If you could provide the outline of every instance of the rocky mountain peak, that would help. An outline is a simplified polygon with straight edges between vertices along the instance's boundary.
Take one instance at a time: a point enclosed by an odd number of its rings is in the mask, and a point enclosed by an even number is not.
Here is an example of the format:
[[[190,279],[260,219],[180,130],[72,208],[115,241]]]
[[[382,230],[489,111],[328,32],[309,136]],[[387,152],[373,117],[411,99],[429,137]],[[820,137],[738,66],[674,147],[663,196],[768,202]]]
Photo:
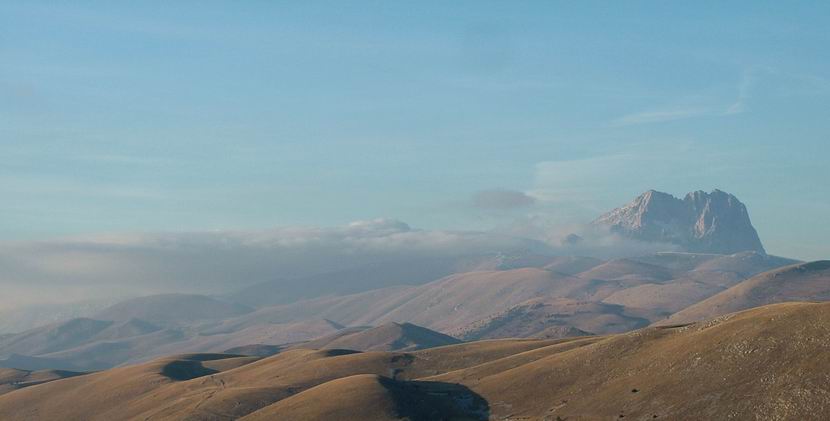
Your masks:
[[[644,193],[625,206],[613,210],[601,216],[591,224],[597,226],[606,227],[618,234],[643,241],[671,243],[691,252],[729,254],[744,251],[765,252],[757,233],[750,221],[746,207],[733,195],[717,189],[709,193],[701,191],[688,193],[682,200],[666,193],[650,190]]]

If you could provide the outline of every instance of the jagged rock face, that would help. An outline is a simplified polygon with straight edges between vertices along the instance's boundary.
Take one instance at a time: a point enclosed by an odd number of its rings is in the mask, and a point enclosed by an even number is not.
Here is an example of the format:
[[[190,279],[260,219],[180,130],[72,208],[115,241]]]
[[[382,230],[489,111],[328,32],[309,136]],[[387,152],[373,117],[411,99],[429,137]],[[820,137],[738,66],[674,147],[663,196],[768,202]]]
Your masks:
[[[765,252],[757,233],[751,223],[746,207],[733,195],[717,190],[710,193],[698,191],[687,194],[684,199],[679,199],[669,194],[652,190],[643,194],[630,203],[601,216],[591,224],[597,226],[608,227],[614,232],[627,237],[649,242],[663,242],[677,245],[690,252],[729,254],[745,251]]]

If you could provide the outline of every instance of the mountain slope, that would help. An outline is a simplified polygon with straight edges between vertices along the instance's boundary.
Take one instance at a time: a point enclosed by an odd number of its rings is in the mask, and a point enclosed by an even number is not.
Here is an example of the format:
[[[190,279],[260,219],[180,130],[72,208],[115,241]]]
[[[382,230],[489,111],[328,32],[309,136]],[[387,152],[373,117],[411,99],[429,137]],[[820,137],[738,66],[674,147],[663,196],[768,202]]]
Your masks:
[[[546,314],[569,313],[568,309],[555,309],[556,303],[567,303],[567,299],[591,303],[591,311],[580,314],[580,325],[568,325],[576,329],[599,334],[620,332],[622,326],[641,327],[643,319],[655,321],[730,287],[744,279],[741,273],[761,270],[785,260],[758,255],[761,259],[732,256],[673,253],[641,259],[624,259],[601,262],[594,259],[572,258],[554,258],[549,261],[549,269],[529,268],[467,272],[453,275],[419,286],[387,288],[338,297],[325,297],[265,308],[223,322],[209,331],[214,332],[228,332],[264,323],[283,323],[314,317],[323,317],[345,325],[353,326],[408,322],[453,335],[483,328],[491,332],[480,337],[535,335],[541,334],[543,326],[552,327],[551,335],[568,334],[568,329]],[[509,311],[529,300],[545,300],[544,311]],[[493,323],[503,323],[506,316],[511,320],[504,329],[491,329]],[[697,270],[697,266],[716,260],[705,270]],[[623,320],[618,317],[621,313],[633,319]],[[586,269],[569,276],[554,267],[570,273]],[[721,269],[740,269],[740,273]],[[490,326],[471,327],[477,323]]]
[[[815,262],[797,264],[758,274],[726,290],[688,307],[673,315],[661,324],[684,323],[699,320],[763,305],[781,302],[805,300],[816,301],[830,300],[830,261],[817,261]]]
[[[342,329],[342,325],[326,320],[308,320],[281,324],[263,323],[232,330],[215,332],[195,327],[165,328],[137,319],[117,322],[88,319],[77,319],[10,336],[0,341],[0,358],[0,366],[36,370],[51,368],[58,369],[91,371],[104,369],[127,363],[143,362],[160,356],[192,352],[217,352],[239,346],[260,343],[280,344],[301,342],[327,335]]]
[[[422,286],[408,292],[397,300],[399,304],[384,313],[373,317],[369,320],[361,319],[356,323],[376,325],[391,322],[409,322],[435,330],[447,332],[484,318],[493,313],[512,307],[532,298],[543,296],[566,296],[582,289],[589,281],[536,268],[513,269],[515,270],[471,272],[454,275]]]
[[[385,288],[343,296],[330,296],[253,310],[247,307],[203,296],[175,294],[129,300],[112,307],[100,315],[118,320],[77,319],[17,334],[0,337],[0,360],[14,355],[13,361],[7,359],[4,364],[27,369],[59,368],[73,370],[97,370],[128,363],[142,362],[163,355],[196,352],[218,352],[252,344],[283,345],[311,340],[340,331],[343,327],[413,323],[428,329],[469,339],[527,336],[555,338],[591,333],[602,335],[641,327],[645,324],[665,320],[668,316],[735,285],[747,274],[788,261],[754,252],[730,255],[672,253],[603,262],[586,258],[540,258],[531,262],[549,269],[531,267],[467,272],[453,275],[422,285]],[[385,350],[421,347],[417,341],[391,346],[389,342],[357,343],[348,346],[360,350],[374,349]],[[497,255],[499,267],[531,263]],[[192,317],[178,316],[193,309]],[[152,318],[152,322],[135,316]]]
[[[296,279],[279,279],[250,286],[229,295],[231,300],[253,306],[262,307],[333,295],[340,296],[358,293],[383,288],[407,285],[419,285],[454,274],[472,271],[506,269],[525,267],[540,267],[551,261],[549,256],[525,252],[521,253],[505,254],[500,253],[450,257],[416,257],[387,260],[353,268]]]
[[[588,270],[604,263],[603,261],[595,258],[575,256],[558,256],[549,260],[542,268],[550,271],[567,275],[574,275]]]
[[[346,329],[332,335],[304,343],[299,347],[314,349],[345,349],[361,351],[411,351],[448,345],[460,343],[456,338],[409,323],[390,323],[372,328]]]
[[[664,267],[640,262],[632,259],[619,259],[603,263],[583,272],[577,274],[578,277],[588,279],[597,279],[609,281],[620,280],[654,281],[655,282],[666,281],[672,279],[674,275],[671,270]]]
[[[720,256],[703,262],[694,268],[698,271],[707,271],[732,272],[744,277],[747,277],[776,268],[790,265],[800,263],[799,261],[755,252],[742,252],[729,255]]]
[[[39,355],[71,348],[95,340],[96,336],[114,324],[114,322],[84,318],[78,318],[37,328],[18,334],[5,337],[0,342],[0,356],[5,356],[13,354],[33,355]]]
[[[18,369],[22,370],[31,371],[57,370],[72,371],[81,371],[85,368],[78,367],[74,362],[55,358],[39,357],[35,357],[17,354],[10,354],[7,358],[0,360],[0,368]]]
[[[562,298],[541,298],[529,300],[511,308],[465,326],[449,333],[465,340],[474,340],[504,338],[526,338],[530,337],[555,339],[559,338],[590,335],[594,332],[624,332],[649,325],[649,320],[636,314],[630,314],[621,306]]]
[[[487,412],[486,403],[463,386],[428,382],[401,382],[374,374],[361,374],[333,380],[277,402],[242,418],[243,421],[268,420],[426,420],[451,419],[476,419],[469,417],[471,406],[483,414]]]
[[[611,419],[687,419],[691,413],[696,419],[823,419],[830,416],[830,385],[826,381],[826,367],[830,366],[830,355],[825,351],[830,344],[830,303],[815,304],[791,303],[758,308],[712,321],[679,328],[652,328],[614,336],[574,350],[550,355],[529,362],[504,359],[428,379],[438,381],[464,384],[488,401],[494,418],[509,415],[514,418]]]
[[[239,304],[216,299],[207,296],[194,294],[161,294],[135,298],[120,302],[109,307],[96,314],[94,318],[101,320],[122,321],[133,319],[139,319],[166,325],[179,326],[194,322],[216,320],[223,319],[244,314],[253,310],[249,307]]]
[[[472,344],[464,344],[409,353],[359,352],[336,350],[316,350],[296,349],[254,362],[249,358],[201,354],[169,357],[139,365],[112,369],[80,378],[75,378],[16,391],[0,397],[0,419],[46,419],[79,420],[146,419],[185,419],[200,420],[238,418],[327,382],[360,374],[372,374],[393,377],[400,381],[463,368],[511,355],[555,344],[555,341],[491,341]],[[345,411],[365,411],[365,408],[352,408]],[[574,346],[566,343],[563,349]],[[353,404],[351,400],[341,404]]]
[[[830,384],[825,379],[830,360],[830,303],[787,303],[762,307],[695,324],[678,327],[653,327],[618,335],[560,340],[508,340],[473,342],[407,353],[292,350],[262,360],[216,355],[190,355],[161,359],[146,364],[120,368],[17,390],[0,396],[0,419],[27,419],[102,420],[117,419],[180,419],[203,420],[247,418],[252,419],[426,419],[447,418],[477,420],[496,419],[688,419],[691,413],[695,419],[825,419],[830,417]],[[439,408],[440,417],[428,411]]]
[[[0,368],[0,395],[23,388],[45,383],[56,380],[82,375],[87,373],[58,370],[42,370],[36,371],[5,368]]]

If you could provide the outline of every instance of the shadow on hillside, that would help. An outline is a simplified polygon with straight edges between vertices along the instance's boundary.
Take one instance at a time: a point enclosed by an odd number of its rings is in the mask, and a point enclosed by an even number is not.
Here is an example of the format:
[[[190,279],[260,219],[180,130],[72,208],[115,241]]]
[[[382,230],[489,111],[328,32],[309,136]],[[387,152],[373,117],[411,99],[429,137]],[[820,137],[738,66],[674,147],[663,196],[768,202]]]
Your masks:
[[[412,420],[434,420],[457,419],[488,420],[490,415],[490,408],[488,402],[482,397],[465,386],[459,384],[429,381],[400,381],[384,378],[383,384],[392,394],[395,399],[399,414]]]
[[[218,373],[218,371],[203,366],[201,361],[189,360],[175,360],[164,365],[161,370],[161,374],[173,380],[180,381],[184,381],[212,374]]]

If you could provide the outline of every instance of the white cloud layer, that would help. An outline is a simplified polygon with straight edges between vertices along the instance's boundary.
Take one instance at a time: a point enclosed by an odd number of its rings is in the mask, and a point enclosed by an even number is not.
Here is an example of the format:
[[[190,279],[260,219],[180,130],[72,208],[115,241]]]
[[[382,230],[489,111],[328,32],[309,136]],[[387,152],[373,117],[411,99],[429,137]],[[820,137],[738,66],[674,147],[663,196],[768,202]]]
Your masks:
[[[0,298],[0,310],[35,304],[109,300],[115,298],[169,292],[186,292],[207,294],[231,292],[256,283],[281,279],[290,282],[294,279],[382,262],[407,265],[425,258],[447,258],[529,253],[583,255],[602,257],[630,256],[670,249],[669,246],[633,242],[581,226],[557,227],[547,219],[527,217],[492,232],[417,230],[400,221],[388,219],[361,221],[338,227],[290,227],[259,231],[235,232],[203,232],[109,235],[49,241],[8,243],[0,244],[0,287],[5,292]],[[561,245],[560,239],[571,233],[577,233],[585,239],[577,245]]]
[[[295,278],[350,268],[384,260],[429,257],[447,257],[494,253],[513,253],[530,249],[546,249],[542,243],[495,233],[455,231],[430,231],[413,229],[403,222],[387,219],[378,219],[329,228],[311,227],[290,227],[250,232],[204,232],[112,235],[49,241],[8,243],[0,245],[0,287],[6,292],[0,299],[0,308],[36,302],[65,301],[177,291],[207,293],[226,292],[259,282],[283,278]]]

